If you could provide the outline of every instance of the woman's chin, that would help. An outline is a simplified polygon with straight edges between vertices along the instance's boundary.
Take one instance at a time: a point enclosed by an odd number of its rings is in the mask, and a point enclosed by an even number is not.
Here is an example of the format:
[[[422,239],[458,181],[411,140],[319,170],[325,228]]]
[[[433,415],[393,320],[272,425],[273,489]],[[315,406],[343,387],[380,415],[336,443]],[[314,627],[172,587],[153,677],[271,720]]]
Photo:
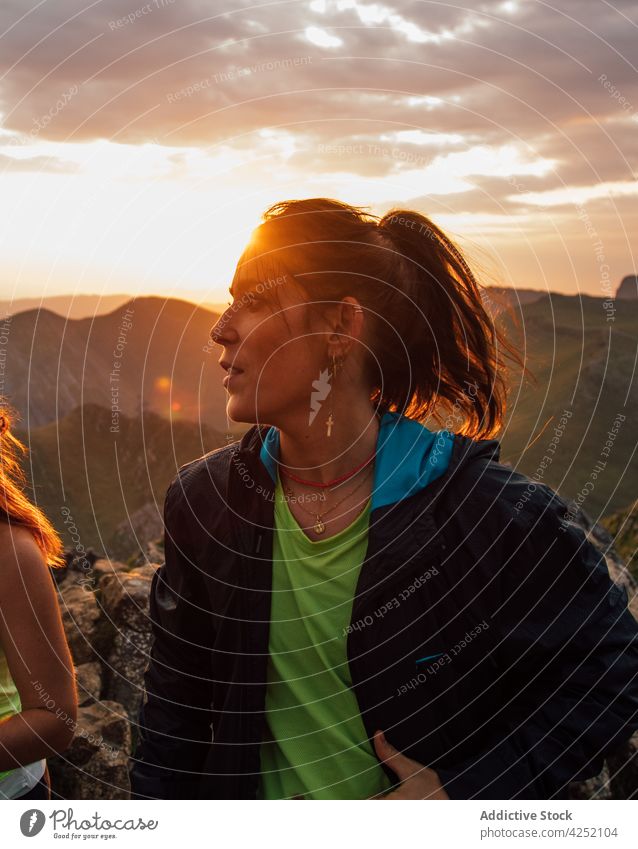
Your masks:
[[[226,414],[229,420],[237,423],[254,424],[263,425],[267,423],[272,425],[273,421],[277,421],[279,417],[273,410],[272,406],[265,408],[263,404],[257,408],[254,397],[251,403],[246,403],[242,398],[237,395],[231,395],[227,400]]]
[[[231,395],[228,400],[226,410],[227,417],[232,421],[238,423],[245,423],[252,424],[258,422],[258,416],[254,404],[250,405],[243,402],[239,397]]]

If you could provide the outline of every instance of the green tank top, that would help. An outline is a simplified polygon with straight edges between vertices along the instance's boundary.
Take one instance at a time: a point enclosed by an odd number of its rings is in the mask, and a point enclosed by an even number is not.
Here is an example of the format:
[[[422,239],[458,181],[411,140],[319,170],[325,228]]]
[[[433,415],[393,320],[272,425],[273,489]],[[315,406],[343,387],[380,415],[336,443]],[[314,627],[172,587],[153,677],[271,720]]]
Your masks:
[[[352,523],[336,535],[315,541],[309,539],[292,515],[278,477],[275,492],[275,522],[273,544],[273,579],[266,702],[267,723],[271,738],[261,743],[261,771],[257,794],[259,799],[279,799],[300,796],[311,799],[365,799],[392,786],[368,739],[351,681],[346,650],[347,627],[350,623],[354,592],[366,549],[371,501]]]
[[[21,712],[21,702],[19,694],[14,682],[11,676],[7,661],[6,656],[0,645],[0,719]],[[7,775],[14,770],[0,771],[0,780]]]

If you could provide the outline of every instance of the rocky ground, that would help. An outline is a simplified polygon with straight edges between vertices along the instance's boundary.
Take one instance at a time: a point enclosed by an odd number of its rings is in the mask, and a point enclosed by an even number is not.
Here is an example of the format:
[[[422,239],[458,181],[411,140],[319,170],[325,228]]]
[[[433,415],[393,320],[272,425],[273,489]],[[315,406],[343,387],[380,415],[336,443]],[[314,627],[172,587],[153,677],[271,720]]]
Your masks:
[[[65,754],[48,760],[52,784],[52,798],[77,799],[126,799],[130,797],[129,759],[136,742],[138,708],[143,694],[143,674],[147,664],[150,646],[148,611],[151,580],[157,563],[134,567],[121,563],[98,559],[87,569],[68,568],[63,575],[56,575],[65,631],[76,667],[79,708],[76,735]]]
[[[130,797],[129,758],[136,745],[138,708],[143,694],[143,675],[148,659],[150,644],[148,609],[151,579],[158,564],[149,562],[148,556],[139,558],[140,566],[90,558],[80,566],[72,560],[68,569],[55,572],[66,633],[76,666],[79,706],[76,735],[65,755],[49,759],[53,799],[126,799]],[[621,799],[638,798],[638,736],[637,732],[628,743],[607,759],[602,773],[594,779],[570,785],[573,799]],[[613,547],[612,537],[602,526],[594,524],[581,512],[577,518],[592,541],[604,552],[611,578],[627,589],[630,609],[638,620],[638,585]],[[151,559],[161,555],[161,548],[150,546]]]

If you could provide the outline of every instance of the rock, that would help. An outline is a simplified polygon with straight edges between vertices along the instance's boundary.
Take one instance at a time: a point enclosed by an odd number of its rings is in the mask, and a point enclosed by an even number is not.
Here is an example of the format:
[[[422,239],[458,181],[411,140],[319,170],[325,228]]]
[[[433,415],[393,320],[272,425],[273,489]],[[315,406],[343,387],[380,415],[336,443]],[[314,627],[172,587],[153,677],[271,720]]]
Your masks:
[[[148,564],[159,564],[163,563],[165,558],[164,551],[164,538],[161,536],[156,539],[147,542],[145,547],[140,548],[137,552],[130,557],[127,562],[133,567],[137,567]]]
[[[147,557],[149,562],[156,564],[162,563],[164,559],[163,540],[156,540],[148,542],[147,546]]]
[[[52,783],[52,799],[130,799],[130,784],[128,771],[131,748],[131,738],[129,722],[122,705],[112,701],[105,701],[79,707],[76,734],[69,747],[63,754],[48,759]]]
[[[102,558],[90,548],[82,555],[78,554],[75,549],[66,549],[63,555],[65,566],[51,570],[55,581],[59,588],[63,585],[73,584],[86,585],[93,589],[95,584],[94,575],[94,567]]]
[[[117,629],[126,628],[134,630],[143,631],[148,628],[148,618],[150,585],[155,569],[150,565],[136,568],[130,571],[104,575],[101,579],[99,585],[99,592],[100,604],[105,614]]]
[[[143,692],[143,677],[148,661],[151,642],[150,622],[148,617],[151,582],[156,566],[147,564],[130,572],[107,575],[101,579],[99,589],[101,606],[114,628],[114,637],[109,651],[105,685],[106,696],[119,702],[123,705],[131,721],[135,724]]]
[[[99,585],[101,579],[106,575],[117,574],[130,571],[131,567],[127,564],[122,562],[105,558],[101,558],[96,561],[93,567],[93,571],[94,583],[96,587]]]
[[[638,731],[629,740],[612,755],[607,758],[610,776],[612,795],[614,799],[638,799]]]
[[[129,514],[126,519],[117,526],[111,541],[111,550],[119,556],[125,556],[140,547],[140,541],[144,544],[149,540],[157,539],[163,532],[163,519],[161,506],[152,501],[146,503],[140,508]]]
[[[79,665],[99,659],[103,654],[108,638],[108,629],[107,624],[101,616],[95,596],[88,586],[64,582],[59,593],[61,613],[65,632],[71,653],[75,664]]]
[[[633,275],[629,275],[624,277],[619,286],[616,293],[616,299],[638,299],[638,275]]]
[[[100,555],[96,554],[93,549],[89,548],[84,554],[79,554],[72,550],[71,558],[67,558],[67,564],[69,572],[76,572],[82,575],[90,574],[96,562],[100,559]]]
[[[108,667],[106,674],[105,694],[110,699],[117,699],[123,706],[131,722],[136,726],[139,708],[143,695],[143,676],[149,660],[150,650],[152,641],[150,631],[141,632],[128,629],[124,629],[116,633],[111,652],[108,658]]]
[[[102,668],[100,663],[96,662],[87,662],[76,667],[76,686],[78,698],[78,704],[81,706],[100,699],[102,687]]]
[[[635,579],[614,547],[614,540],[610,533],[603,525],[593,522],[589,515],[581,509],[578,509],[573,517],[574,522],[583,528],[588,539],[604,554],[610,577],[617,584],[621,586],[626,590],[628,598],[628,608],[638,621],[638,583]]]
[[[591,800],[612,799],[612,792],[610,786],[610,778],[608,765],[606,764],[599,775],[583,782],[572,782],[569,784],[568,795],[570,799]]]

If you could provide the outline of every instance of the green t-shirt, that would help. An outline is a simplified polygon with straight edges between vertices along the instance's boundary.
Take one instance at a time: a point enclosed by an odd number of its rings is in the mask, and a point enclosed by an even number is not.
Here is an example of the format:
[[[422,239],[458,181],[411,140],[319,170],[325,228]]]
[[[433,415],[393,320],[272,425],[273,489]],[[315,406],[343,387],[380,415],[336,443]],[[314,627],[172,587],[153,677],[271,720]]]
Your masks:
[[[0,647],[0,720],[21,712],[21,700],[16,686],[11,676],[4,650]],[[0,771],[0,780],[15,770],[10,770]]]
[[[290,510],[278,477],[275,492],[275,519],[273,547],[273,581],[266,702],[267,722],[272,739],[261,744],[261,776],[256,797],[263,799],[281,799],[301,795],[311,799],[365,799],[392,786],[368,740],[350,677],[346,649],[347,627],[350,623],[354,592],[366,549],[371,500],[349,527],[328,538],[311,541],[300,527]]]

